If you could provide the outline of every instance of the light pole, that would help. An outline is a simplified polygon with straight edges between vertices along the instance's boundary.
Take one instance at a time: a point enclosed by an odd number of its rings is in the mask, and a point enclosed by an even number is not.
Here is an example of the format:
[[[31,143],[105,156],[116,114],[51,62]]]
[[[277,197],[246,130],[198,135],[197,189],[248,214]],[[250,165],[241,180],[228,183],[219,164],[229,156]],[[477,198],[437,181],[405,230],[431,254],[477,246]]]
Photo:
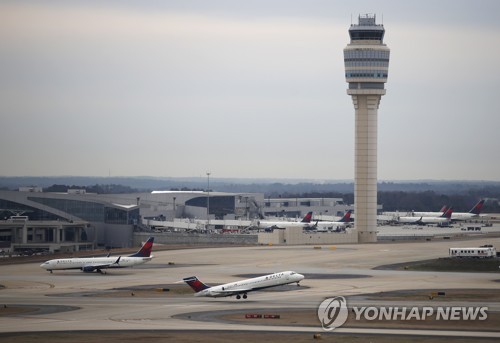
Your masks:
[[[174,220],[176,217],[176,197],[173,197],[173,210]]]
[[[206,173],[207,177],[207,230],[209,229],[210,221],[210,215],[209,211],[210,201],[210,182],[209,184],[210,176],[210,172],[208,172]]]

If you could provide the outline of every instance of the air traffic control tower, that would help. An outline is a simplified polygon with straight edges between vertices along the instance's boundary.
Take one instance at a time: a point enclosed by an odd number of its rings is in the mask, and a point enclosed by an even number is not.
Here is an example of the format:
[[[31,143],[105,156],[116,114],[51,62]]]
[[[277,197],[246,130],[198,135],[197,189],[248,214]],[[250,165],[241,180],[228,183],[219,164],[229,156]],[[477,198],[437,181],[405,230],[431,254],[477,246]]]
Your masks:
[[[383,25],[377,25],[375,15],[366,14],[358,17],[358,24],[351,24],[349,30],[350,42],[344,50],[345,75],[348,86],[347,94],[352,97],[355,111],[355,227],[358,233],[358,243],[376,242],[377,218],[377,121],[378,109],[381,98],[386,92],[384,85],[387,80],[390,50],[383,42],[385,31]]]

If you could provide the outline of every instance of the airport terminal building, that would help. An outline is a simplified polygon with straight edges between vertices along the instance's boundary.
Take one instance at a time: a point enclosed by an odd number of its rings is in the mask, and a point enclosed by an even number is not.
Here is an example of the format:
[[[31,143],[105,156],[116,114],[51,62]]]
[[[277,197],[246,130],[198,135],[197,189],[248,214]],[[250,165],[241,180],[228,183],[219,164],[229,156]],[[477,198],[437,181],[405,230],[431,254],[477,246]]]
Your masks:
[[[121,203],[95,194],[87,194],[81,190],[72,190],[67,193],[44,193],[35,188],[27,191],[0,191],[0,241],[5,246],[7,241],[11,243],[13,250],[26,249],[37,249],[55,251],[71,251],[94,248],[96,245],[122,247],[131,245],[133,228],[139,221],[140,213],[138,204]]]
[[[150,234],[153,226],[174,229],[183,228],[190,223],[197,223],[198,227],[212,228],[204,234],[233,233],[252,226],[259,218],[271,216],[290,219],[303,217],[310,210],[319,216],[338,215],[353,207],[343,203],[342,199],[324,198],[314,198],[270,199],[259,193],[234,193],[191,191],[156,191],[148,193],[108,194],[98,194],[86,193],[84,189],[69,189],[64,193],[43,192],[39,187],[24,187],[17,191],[0,191],[0,248],[11,248],[12,251],[25,249],[57,251],[76,251],[101,247],[121,248],[137,245],[139,233]],[[245,241],[257,243],[257,234],[247,229]],[[253,235],[253,241],[247,238]]]
[[[66,250],[71,251],[94,247],[129,247],[134,245],[133,233],[151,230],[143,224],[143,219],[150,218],[161,220],[178,217],[197,218],[224,218],[228,216],[234,218],[238,213],[250,216],[255,206],[255,195],[215,193],[210,193],[210,213],[207,213],[207,192],[163,192],[120,194],[90,194],[82,190],[69,189],[67,193],[45,193],[35,186],[14,191],[0,191],[0,242],[11,243],[14,249],[20,248],[47,249],[54,251]]]

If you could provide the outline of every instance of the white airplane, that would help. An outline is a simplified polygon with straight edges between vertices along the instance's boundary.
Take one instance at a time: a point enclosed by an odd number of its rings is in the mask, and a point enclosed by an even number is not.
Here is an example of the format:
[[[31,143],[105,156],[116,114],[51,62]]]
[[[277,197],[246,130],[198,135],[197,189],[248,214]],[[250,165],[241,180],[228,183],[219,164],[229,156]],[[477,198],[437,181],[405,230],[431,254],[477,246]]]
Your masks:
[[[299,286],[299,282],[304,279],[304,276],[292,271],[286,271],[262,276],[211,287],[206,285],[195,276],[184,278],[183,281],[187,283],[195,292],[194,296],[199,297],[224,297],[236,295],[236,299],[246,299],[248,292],[254,291],[277,286],[295,283]]]
[[[130,267],[148,262],[154,257],[151,255],[154,239],[154,237],[150,237],[137,253],[125,257],[119,256],[118,258],[109,256],[105,257],[83,258],[71,258],[55,259],[47,261],[39,266],[47,270],[51,273],[55,270],[80,269],[84,272],[91,272],[96,271],[103,273],[102,269],[115,268],[119,268]]]
[[[263,220],[257,221],[257,225],[259,228],[270,229],[283,229],[289,227],[308,227],[310,224],[312,216],[312,212],[308,212],[300,222],[298,221],[271,221]]]
[[[451,222],[451,218],[453,210],[454,209],[450,208],[439,217],[435,216],[429,216],[425,217],[425,216],[416,217],[414,216],[400,217],[397,219],[399,223],[410,224],[424,225],[429,224],[437,224],[441,226],[447,225]]]
[[[452,221],[457,221],[468,220],[477,217],[479,217],[483,206],[486,200],[482,199],[468,212],[459,212],[453,213],[451,217]]]
[[[308,230],[315,230],[319,232],[336,231],[341,231],[345,230],[346,226],[350,224],[350,219],[352,211],[348,210],[340,220],[336,221],[317,221],[314,225],[309,227]]]
[[[418,217],[437,217],[441,215],[447,211],[448,209],[448,207],[447,206],[443,206],[440,210],[439,212],[417,212],[413,211],[411,212],[411,216]]]
[[[485,200],[483,199],[474,205],[472,209],[468,212],[453,212],[451,218],[452,221],[456,221],[472,219],[472,218],[479,217],[483,207]],[[440,212],[411,212],[411,217],[435,217],[439,216],[449,208],[444,205]]]

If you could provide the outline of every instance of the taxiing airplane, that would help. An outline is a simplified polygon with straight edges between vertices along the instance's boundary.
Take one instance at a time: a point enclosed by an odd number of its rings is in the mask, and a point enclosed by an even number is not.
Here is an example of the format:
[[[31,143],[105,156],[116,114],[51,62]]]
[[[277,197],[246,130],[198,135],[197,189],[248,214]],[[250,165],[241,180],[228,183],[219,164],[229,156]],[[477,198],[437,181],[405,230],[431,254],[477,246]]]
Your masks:
[[[305,227],[309,226],[311,221],[312,215],[313,212],[308,212],[300,222],[298,221],[269,221],[263,220],[257,221],[257,225],[259,228],[270,229],[268,228],[277,229],[283,229],[289,227]]]
[[[225,297],[235,295],[237,299],[246,299],[249,292],[277,286],[295,283],[299,286],[299,282],[304,279],[304,276],[292,271],[285,271],[277,273],[262,276],[211,287],[206,285],[195,276],[184,278],[183,281],[187,283],[195,292],[194,296],[201,297]]]
[[[119,256],[118,258],[109,256],[105,257],[81,258],[71,258],[55,259],[47,261],[39,266],[51,272],[55,270],[80,269],[84,272],[91,272],[96,271],[103,273],[102,269],[115,268],[120,268],[136,266],[150,261],[153,257],[151,254],[154,240],[154,237],[150,237],[137,253],[125,257]]]
[[[309,227],[308,230],[315,230],[319,232],[336,231],[340,231],[345,230],[346,226],[350,224],[351,222],[351,216],[352,210],[348,210],[340,220],[336,221],[317,221],[315,225]]]

